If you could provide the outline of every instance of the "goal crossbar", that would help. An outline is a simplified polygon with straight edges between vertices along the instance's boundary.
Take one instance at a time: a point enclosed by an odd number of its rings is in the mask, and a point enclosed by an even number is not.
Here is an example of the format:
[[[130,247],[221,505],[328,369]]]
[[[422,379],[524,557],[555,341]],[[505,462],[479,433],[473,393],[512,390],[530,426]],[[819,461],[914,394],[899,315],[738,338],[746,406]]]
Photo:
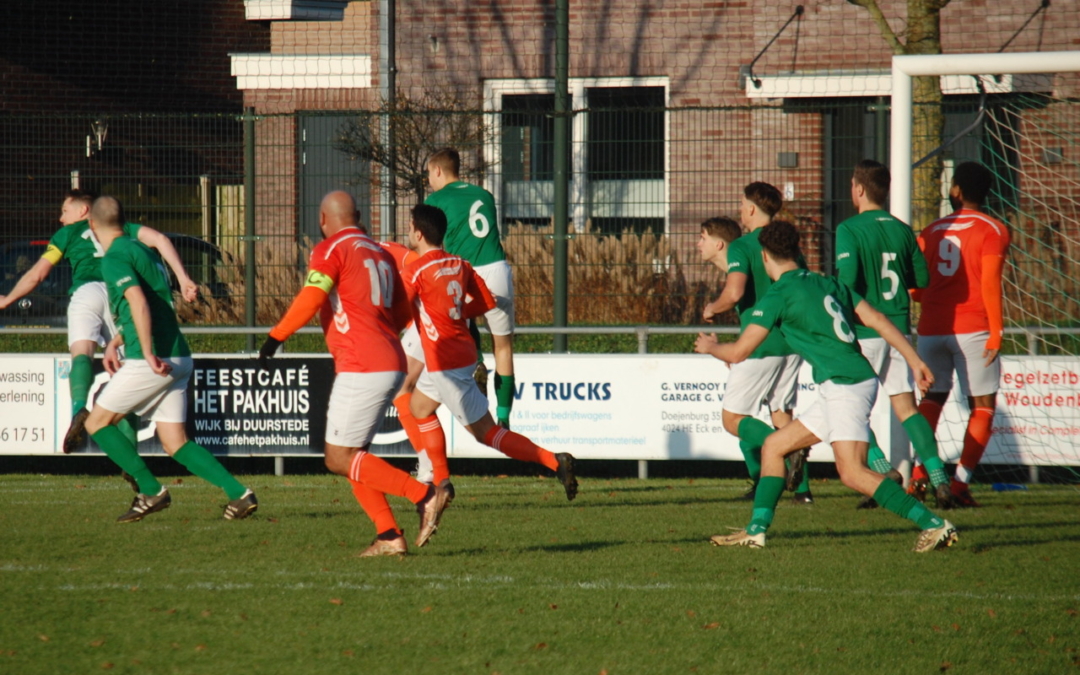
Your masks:
[[[979,54],[901,55],[892,57],[891,136],[891,148],[890,169],[892,176],[891,192],[893,196],[890,210],[894,216],[907,223],[911,223],[912,159],[912,127],[913,119],[912,78],[918,76],[1056,73],[1080,72],[1080,51],[1058,51],[1054,52],[1030,52]]]

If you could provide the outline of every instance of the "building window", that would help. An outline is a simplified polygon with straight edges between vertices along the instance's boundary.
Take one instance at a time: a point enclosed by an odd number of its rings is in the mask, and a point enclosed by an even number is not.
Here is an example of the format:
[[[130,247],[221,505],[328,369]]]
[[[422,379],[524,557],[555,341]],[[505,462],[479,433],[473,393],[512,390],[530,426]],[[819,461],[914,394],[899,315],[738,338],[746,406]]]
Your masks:
[[[573,115],[569,153],[571,222],[574,230],[617,234],[667,231],[667,186],[665,169],[667,162],[667,78],[596,78],[570,80]],[[548,224],[553,216],[554,186],[554,95],[551,80],[520,80],[516,81],[490,81],[485,84],[485,109],[491,113],[492,123],[498,125],[497,140],[486,148],[489,163],[498,167],[488,179],[488,187],[499,199],[503,223]]]

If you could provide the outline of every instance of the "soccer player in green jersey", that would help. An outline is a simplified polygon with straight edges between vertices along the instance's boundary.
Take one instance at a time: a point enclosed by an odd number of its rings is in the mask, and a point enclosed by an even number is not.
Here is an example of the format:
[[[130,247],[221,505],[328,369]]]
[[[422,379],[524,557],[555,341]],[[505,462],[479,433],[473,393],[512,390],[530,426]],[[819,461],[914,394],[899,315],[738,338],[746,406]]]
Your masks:
[[[784,456],[823,440],[831,444],[842,483],[866,495],[873,496],[882,507],[915,523],[922,530],[914,550],[922,553],[951,545],[957,539],[954,525],[933,514],[900,486],[866,466],[869,435],[869,416],[879,387],[876,373],[859,351],[853,327],[857,319],[875,330],[888,344],[898,350],[913,371],[920,389],[925,391],[934,380],[927,365],[921,361],[910,344],[888,318],[840,282],[800,268],[799,235],[793,224],[777,220],[760,230],[763,263],[774,284],[751,311],[750,322],[736,343],[719,344],[713,335],[699,334],[694,350],[730,363],[742,362],[777,329],[792,348],[811,364],[819,398],[808,410],[767,438],[762,449],[762,475],[755,497],[751,522],[745,529],[710,539],[716,545],[762,547],[783,489]]]
[[[450,147],[434,152],[427,162],[428,181],[434,192],[425,199],[425,204],[440,208],[447,216],[448,225],[443,249],[468,261],[485,282],[497,302],[495,307],[484,315],[492,337],[495,362],[496,421],[500,425],[508,429],[515,392],[513,357],[514,297],[512,274],[501,243],[493,194],[482,188],[460,180],[461,161],[459,153]],[[476,379],[486,393],[486,370],[481,373],[483,358],[479,354]]]
[[[139,488],[130,510],[119,517],[118,522],[136,522],[171,505],[170,493],[152,474],[132,444],[114,425],[132,411],[154,421],[163,450],[199,477],[223,489],[229,500],[224,512],[224,519],[244,519],[258,508],[254,493],[236,480],[205,448],[187,439],[185,428],[187,384],[193,368],[190,350],[179,328],[167,275],[159,257],[139,241],[125,234],[122,207],[114,197],[101,197],[94,201],[90,213],[90,225],[105,253],[101,263],[102,278],[108,289],[110,308],[120,330],[106,348],[105,365],[112,378],[97,397],[84,426],[110,459],[135,479]],[[121,363],[117,350],[122,343],[125,347],[125,360]]]
[[[73,418],[63,444],[63,452],[70,453],[85,442],[84,424],[88,413],[86,406],[93,381],[92,360],[96,348],[105,346],[116,333],[100,268],[104,250],[91,231],[87,219],[93,200],[92,194],[79,190],[72,190],[65,196],[59,221],[64,226],[53,235],[43,256],[19,280],[8,295],[0,297],[0,310],[8,306],[29,293],[47,278],[52,269],[65,257],[69,260],[72,270],[71,298],[67,312],[69,350],[72,358],[69,380]],[[167,237],[154,229],[126,222],[123,227],[126,234],[157,250],[177,276],[183,297],[190,302],[196,299],[197,287],[187,274],[175,249]],[[118,425],[132,443],[136,443],[137,420],[121,420]]]
[[[774,428],[780,428],[790,422],[797,398],[798,374],[803,360],[792,351],[780,334],[776,331],[742,363],[731,365],[723,397],[722,424],[727,431],[740,439],[740,445],[753,486],[745,497],[752,500],[761,471],[760,450],[764,439],[775,429],[755,417],[763,403],[768,406]],[[719,298],[704,307],[703,320],[710,322],[719,314],[737,307],[743,330],[748,324],[750,311],[758,299],[764,296],[772,284],[761,263],[761,248],[758,242],[760,231],[782,207],[781,193],[773,185],[755,181],[744,188],[740,209],[740,221],[748,233],[731,242],[727,250],[725,286]],[[812,504],[807,467],[799,461],[798,475],[792,480],[796,503]]]
[[[840,223],[836,233],[836,255],[837,277],[881,312],[906,335],[910,334],[910,289],[923,288],[929,283],[929,274],[924,256],[910,227],[895,218],[883,209],[890,187],[889,168],[873,160],[863,160],[856,166],[851,183],[851,200],[860,213]],[[908,434],[917,455],[929,472],[939,510],[951,508],[951,493],[932,428],[916,406],[912,375],[899,352],[889,347],[875,330],[857,324],[855,328],[861,352],[873,367],[897,417]],[[901,484],[903,478],[888,462],[871,432],[869,455],[870,467]],[[859,501],[859,508],[876,508],[877,504],[871,497]]]

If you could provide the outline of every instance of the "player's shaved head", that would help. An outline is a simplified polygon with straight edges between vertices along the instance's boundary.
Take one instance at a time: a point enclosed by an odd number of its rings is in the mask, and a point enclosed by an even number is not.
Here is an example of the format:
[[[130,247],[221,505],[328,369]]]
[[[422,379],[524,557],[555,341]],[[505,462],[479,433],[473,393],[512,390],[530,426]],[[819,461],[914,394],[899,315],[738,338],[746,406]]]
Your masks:
[[[800,257],[799,234],[795,226],[788,221],[776,220],[761,228],[758,242],[771,258],[780,261],[795,261]]]
[[[320,221],[326,230],[326,234],[329,236],[346,227],[356,227],[364,229],[360,222],[355,200],[350,194],[344,191],[338,190],[325,195],[320,205]]]
[[[125,221],[122,205],[116,198],[109,196],[102,196],[93,201],[89,216],[96,228],[121,229]]]

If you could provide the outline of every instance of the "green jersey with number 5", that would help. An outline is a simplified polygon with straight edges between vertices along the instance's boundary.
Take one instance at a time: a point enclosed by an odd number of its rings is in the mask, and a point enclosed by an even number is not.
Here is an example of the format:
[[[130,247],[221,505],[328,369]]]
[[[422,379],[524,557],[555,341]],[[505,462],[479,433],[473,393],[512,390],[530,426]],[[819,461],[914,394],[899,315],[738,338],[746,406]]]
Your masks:
[[[814,381],[819,384],[828,380],[841,384],[853,384],[878,377],[869,363],[862,355],[856,341],[854,307],[863,299],[836,279],[822,276],[804,269],[787,271],[775,282],[750,312],[749,323],[762,326],[772,331],[778,329],[794,352],[811,364]]]
[[[463,258],[475,267],[506,260],[500,238],[494,196],[482,187],[459,181],[446,185],[441,189],[427,197],[425,204],[440,208],[446,215],[448,223],[443,248],[449,253]]]
[[[43,257],[47,259],[54,265],[58,265],[63,258],[67,258],[72,268],[72,283],[68,294],[73,294],[78,288],[87,283],[103,281],[100,264],[106,252],[90,230],[88,221],[84,220],[63,227],[52,236]],[[134,223],[125,223],[123,232],[128,236],[135,238],[142,226]]]
[[[845,220],[838,227],[836,235],[836,255],[837,277],[885,315],[905,334],[910,333],[909,289],[925,287],[929,281],[927,264],[910,227],[883,210],[870,210]],[[876,331],[860,325],[855,328],[859,339],[879,337]]]
[[[126,357],[130,359],[144,359],[130,306],[123,293],[132,286],[140,286],[150,310],[151,334],[154,354],[159,357],[190,356],[191,352],[180,330],[173,303],[173,299],[165,267],[159,255],[133,238],[122,236],[113,241],[101,263],[101,270],[107,289],[111,311],[124,340]]]

